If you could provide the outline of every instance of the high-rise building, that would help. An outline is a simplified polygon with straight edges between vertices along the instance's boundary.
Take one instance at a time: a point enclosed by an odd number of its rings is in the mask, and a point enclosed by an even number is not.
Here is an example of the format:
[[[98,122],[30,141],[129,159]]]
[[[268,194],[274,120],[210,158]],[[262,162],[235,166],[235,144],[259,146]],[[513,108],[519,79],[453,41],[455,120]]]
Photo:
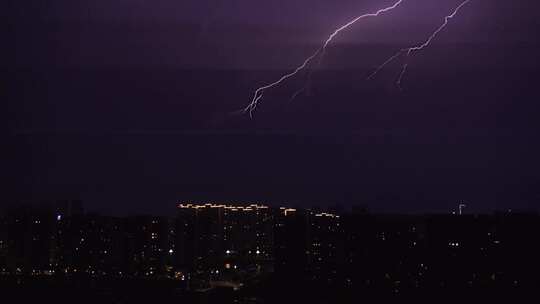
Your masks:
[[[4,222],[4,230],[3,245],[7,269],[11,272],[34,274],[49,273],[53,270],[54,256],[55,233],[56,225],[51,209],[46,206],[37,206],[23,205],[16,207],[10,208],[7,212]]]
[[[209,279],[223,279],[227,273],[231,276],[240,272],[247,273],[256,273],[271,265],[273,254],[273,243],[272,216],[269,207],[257,204],[245,205],[211,204],[194,204],[187,203],[178,205],[178,215],[176,221],[176,242],[178,250],[175,255],[175,260],[178,266],[198,275],[209,274]]]
[[[338,273],[343,252],[343,236],[340,224],[340,217],[335,214],[324,212],[308,212],[308,245],[307,249],[308,265],[309,272],[312,280],[329,284],[337,283],[338,278]]]
[[[125,222],[126,242],[126,248],[128,261],[128,272],[138,276],[153,276],[169,274],[172,270],[172,261],[174,252],[172,226],[167,218],[163,217],[145,216],[129,217]]]
[[[282,207],[274,211],[274,265],[276,274],[286,280],[294,280],[303,277],[306,272],[308,264],[308,221],[306,211],[290,208]]]

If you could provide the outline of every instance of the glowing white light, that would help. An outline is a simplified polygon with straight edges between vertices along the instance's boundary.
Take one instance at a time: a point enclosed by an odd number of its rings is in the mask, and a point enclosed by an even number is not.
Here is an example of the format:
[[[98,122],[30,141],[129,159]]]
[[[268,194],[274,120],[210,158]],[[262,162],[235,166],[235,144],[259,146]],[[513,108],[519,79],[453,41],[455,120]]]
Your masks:
[[[404,54],[407,58],[414,52],[422,50],[430,45],[432,41],[448,24],[449,20],[455,17],[463,6],[467,4],[471,0],[465,0],[457,7],[456,7],[452,13],[444,18],[443,24],[436,29],[428,38],[425,42],[416,46],[411,47],[399,50],[399,51],[384,62],[379,66],[377,68],[368,78],[369,79],[373,78],[378,72],[388,64],[398,57]],[[406,61],[402,66],[399,76],[396,82],[397,86],[401,88],[401,84],[403,77],[407,70],[408,64]],[[460,215],[462,210],[460,206]],[[455,212],[452,213],[455,214]]]
[[[379,10],[374,13],[371,13],[358,16],[342,26],[333,31],[333,32],[324,42],[322,46],[318,49],[309,57],[305,59],[303,63],[291,72],[284,75],[276,81],[258,88],[254,93],[251,103],[242,110],[243,114],[247,112],[252,116],[253,111],[254,111],[263,97],[264,91],[279,85],[286,80],[294,76],[304,69],[310,64],[312,60],[319,56],[322,57],[327,47],[338,34],[362,19],[369,17],[376,17],[383,13],[385,13],[394,9],[400,5],[405,0],[399,0],[391,6]]]

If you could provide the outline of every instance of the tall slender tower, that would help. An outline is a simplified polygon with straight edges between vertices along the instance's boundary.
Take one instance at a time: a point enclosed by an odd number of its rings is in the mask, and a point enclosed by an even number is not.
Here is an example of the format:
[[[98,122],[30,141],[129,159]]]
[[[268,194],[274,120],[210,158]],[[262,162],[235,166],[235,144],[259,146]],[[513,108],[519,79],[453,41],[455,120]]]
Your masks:
[[[460,215],[464,214],[463,213],[463,209],[467,206],[466,205],[463,201],[461,202],[460,202],[458,206],[459,214]]]

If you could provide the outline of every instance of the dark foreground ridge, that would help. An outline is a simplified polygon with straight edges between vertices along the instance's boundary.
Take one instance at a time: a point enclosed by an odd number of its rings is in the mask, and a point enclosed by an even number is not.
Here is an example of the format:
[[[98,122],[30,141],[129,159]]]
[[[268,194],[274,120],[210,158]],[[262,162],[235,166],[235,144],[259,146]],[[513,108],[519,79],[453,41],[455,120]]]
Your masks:
[[[173,217],[138,216],[119,218],[83,212],[80,202],[65,201],[41,206],[29,205],[8,208],[0,218],[0,293],[6,299],[15,299],[20,303],[38,303],[42,301],[61,303],[146,303],[150,302],[205,303],[357,303],[361,301],[384,301],[403,300],[419,302],[473,301],[492,302],[516,300],[534,294],[539,286],[540,254],[539,246],[540,218],[537,213],[508,211],[489,214],[443,214],[405,215],[371,214],[363,209],[341,212],[334,210],[299,209],[284,207],[270,207],[260,204],[205,204],[183,203],[178,205],[178,213]]]

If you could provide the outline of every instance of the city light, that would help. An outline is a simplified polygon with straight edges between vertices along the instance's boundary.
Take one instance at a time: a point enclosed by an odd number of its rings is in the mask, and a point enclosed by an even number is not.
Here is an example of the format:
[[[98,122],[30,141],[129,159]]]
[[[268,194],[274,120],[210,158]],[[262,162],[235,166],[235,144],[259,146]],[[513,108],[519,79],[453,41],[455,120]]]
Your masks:
[[[40,221],[40,228],[19,235],[22,240],[50,240],[46,242],[27,242],[45,257],[46,264],[40,267],[38,256],[26,255],[29,267],[18,263],[21,258],[6,250],[12,243],[0,238],[0,263],[8,256],[13,264],[0,264],[1,275],[28,275],[34,278],[61,276],[86,275],[96,279],[103,277],[161,279],[183,281],[181,286],[202,286],[201,291],[216,286],[235,287],[238,291],[242,284],[266,275],[276,275],[280,279],[304,275],[315,284],[334,284],[353,289],[357,286],[387,286],[389,291],[402,293],[411,286],[417,289],[425,288],[425,279],[435,277],[438,284],[450,284],[451,280],[470,286],[483,286],[482,278],[503,277],[509,276],[491,267],[483,266],[479,259],[499,260],[500,254],[507,254],[519,240],[506,241],[511,221],[506,219],[519,215],[505,213],[502,221],[499,216],[405,215],[365,215],[283,207],[273,208],[255,204],[243,206],[205,203],[201,204],[181,204],[175,217],[158,219],[143,216],[122,218],[85,216],[63,218],[62,226],[55,222],[56,214],[51,214],[49,220],[30,218],[3,222],[31,226]],[[436,271],[442,270],[441,262],[457,269],[459,265],[468,265],[467,276],[453,276],[451,268],[442,280]],[[515,288],[514,280],[524,286],[523,276],[510,276],[508,282]],[[513,258],[502,261],[508,267],[520,259]],[[365,269],[371,269],[370,277],[365,278]],[[521,220],[538,220],[536,215]],[[19,231],[11,228],[10,233]]]
[[[260,204],[256,204],[242,205],[243,204],[236,205],[228,204],[206,203],[197,204],[191,203],[179,203],[177,208],[186,209],[192,209],[196,210],[208,208],[219,208],[234,211],[255,211],[263,209],[268,209],[269,207],[265,205]]]

